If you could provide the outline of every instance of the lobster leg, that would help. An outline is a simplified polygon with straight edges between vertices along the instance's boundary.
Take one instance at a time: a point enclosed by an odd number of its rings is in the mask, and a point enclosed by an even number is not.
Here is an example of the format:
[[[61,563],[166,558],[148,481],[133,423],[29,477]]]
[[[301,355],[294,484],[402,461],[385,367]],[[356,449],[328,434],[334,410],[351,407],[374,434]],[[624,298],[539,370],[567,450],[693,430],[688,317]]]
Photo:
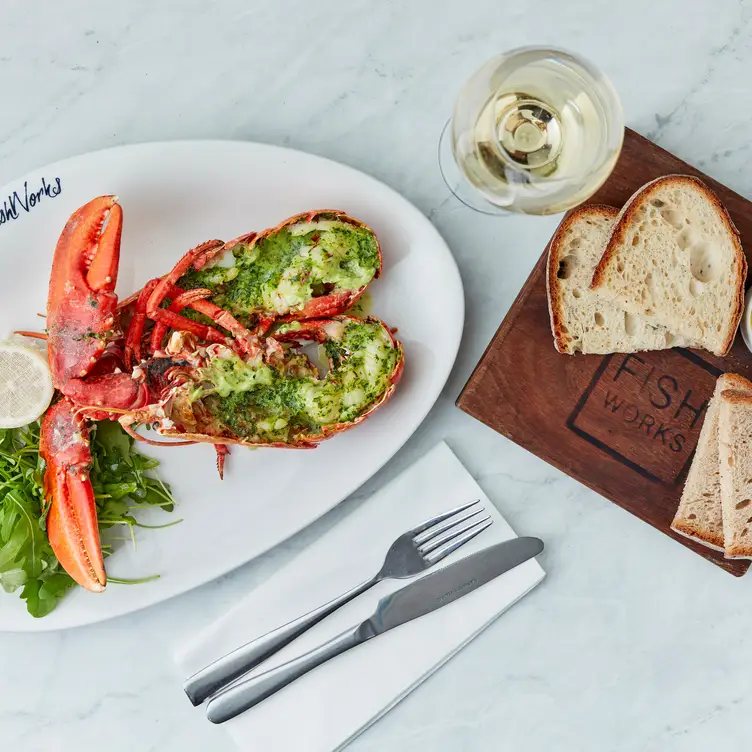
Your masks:
[[[159,283],[159,277],[149,281],[140,292],[136,301],[134,313],[129,325],[126,335],[125,342],[125,361],[128,368],[131,369],[142,359],[142,341],[146,320],[146,304],[151,294]]]
[[[342,324],[336,319],[329,319],[327,320],[314,320],[300,321],[296,322],[288,328],[282,327],[281,330],[273,333],[273,338],[280,342],[300,340],[315,341],[320,343],[324,343],[331,337],[337,338],[338,330],[342,328]],[[344,319],[347,317],[339,317]]]
[[[47,464],[44,482],[45,496],[49,509],[47,520],[47,533],[51,546],[61,565],[79,585],[93,592],[103,592],[107,583],[99,534],[95,501],[89,475],[91,457],[87,430],[84,419],[78,415],[72,402],[65,398],[55,404],[47,413],[42,423],[40,443],[40,454]]]
[[[217,240],[208,241],[187,252],[166,276],[150,283],[141,290],[136,301],[136,308],[128,338],[130,342],[143,334],[144,319],[149,318],[157,324],[156,330],[152,335],[152,350],[157,349],[169,328],[190,332],[202,339],[212,343],[226,344],[227,338],[215,328],[190,320],[178,313],[184,306],[160,307],[166,298],[175,299],[186,292],[174,284],[191,268],[199,269],[218,254],[240,242],[247,242],[256,236],[254,232],[227,243]],[[259,352],[257,338],[228,312],[208,300],[188,298],[188,306],[212,319],[216,324],[230,332],[237,342],[237,348],[242,354],[253,356]],[[129,298],[123,305],[131,305],[133,298]],[[136,352],[134,343],[130,352]]]
[[[354,304],[360,296],[355,297],[353,294],[347,291],[341,292],[334,292],[324,296],[312,298],[300,311],[296,312],[294,316],[284,317],[281,320],[311,319],[331,317],[341,313],[345,309]]]
[[[191,268],[199,269],[212,258],[238,241],[226,244],[218,240],[213,240],[200,245],[186,253],[166,276],[160,280],[148,298],[146,306],[146,315],[153,320],[166,326],[194,333],[198,336],[211,342],[224,343],[225,339],[220,333],[210,327],[198,324],[174,312],[160,307],[165,298],[170,297],[174,299],[184,292],[179,288],[175,287],[175,283]],[[240,349],[247,354],[255,354],[257,350],[256,338],[230,314],[209,301],[194,301],[190,306],[196,310],[209,316],[215,323],[229,331],[238,342]]]
[[[192,333],[201,339],[211,343],[228,344],[228,337],[224,336],[215,328],[192,320],[185,317],[168,309],[159,308],[150,313],[149,317],[158,324],[162,324],[169,328],[171,328]]]
[[[230,453],[229,447],[225,444],[214,444],[217,456],[217,469],[219,474],[220,480],[224,480],[223,479],[225,460],[226,456]]]
[[[230,313],[208,300],[198,300],[189,304],[193,309],[209,317],[217,324],[231,333],[237,342],[242,352],[249,354],[254,354],[258,352],[258,339],[245,327],[233,317]]]
[[[235,340],[236,348],[242,354],[253,356],[260,352],[258,341],[257,337],[233,317],[230,313],[208,300],[199,298],[194,299],[188,298],[187,306],[198,312],[207,316],[219,326],[230,332]],[[196,322],[181,315],[170,306],[169,308],[158,308],[147,313],[149,318],[170,328],[192,333],[200,338],[212,343],[227,344],[227,337],[213,327]],[[174,301],[192,291],[184,291],[172,283],[168,288],[167,296]]]
[[[147,313],[150,317],[153,312],[157,310],[164,299],[170,296],[171,287],[187,272],[190,267],[200,268],[217,252],[226,245],[220,240],[212,240],[202,244],[188,251],[178,262],[168,274],[161,278],[148,300]]]
[[[23,330],[15,330],[13,333],[17,335],[47,341],[48,337],[45,333]]]
[[[289,315],[280,316],[265,314],[259,315],[258,323],[253,332],[259,337],[266,337],[270,330],[275,324],[296,321],[304,321],[310,319],[320,319],[333,317],[339,314],[357,301],[361,295],[354,296],[348,292],[332,293],[325,296],[312,298],[301,310]]]
[[[207,298],[211,295],[211,291],[204,288],[199,288],[186,291],[179,294],[174,298],[167,310],[174,313],[179,313],[193,302]],[[169,328],[164,322],[156,322],[152,332],[150,348],[152,353],[160,349],[163,340]]]

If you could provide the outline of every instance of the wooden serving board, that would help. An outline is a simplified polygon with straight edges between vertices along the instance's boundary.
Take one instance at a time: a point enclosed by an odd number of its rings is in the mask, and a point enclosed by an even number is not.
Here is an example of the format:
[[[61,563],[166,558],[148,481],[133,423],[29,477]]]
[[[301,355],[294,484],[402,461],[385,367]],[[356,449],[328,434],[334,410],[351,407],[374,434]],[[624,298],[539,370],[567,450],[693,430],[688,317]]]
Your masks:
[[[545,279],[547,249],[536,265],[456,402],[464,411],[737,577],[745,573],[750,562],[725,560],[722,555],[673,533],[670,528],[716,379],[721,372],[737,372],[752,379],[752,357],[738,335],[730,356],[721,359],[704,351],[672,350],[604,356],[562,355],[554,349],[549,320]],[[640,186],[657,177],[669,174],[690,174],[701,178],[718,194],[738,229],[749,260],[752,249],[752,203],[628,128],[622,152],[613,174],[589,202],[621,207]]]

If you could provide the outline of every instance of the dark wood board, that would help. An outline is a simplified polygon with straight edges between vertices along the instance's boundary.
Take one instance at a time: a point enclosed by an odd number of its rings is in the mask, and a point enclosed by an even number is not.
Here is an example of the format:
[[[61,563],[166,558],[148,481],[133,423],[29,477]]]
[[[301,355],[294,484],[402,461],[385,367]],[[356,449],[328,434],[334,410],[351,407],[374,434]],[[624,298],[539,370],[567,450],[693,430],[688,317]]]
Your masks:
[[[725,560],[722,555],[673,533],[670,529],[716,377],[723,372],[737,372],[752,379],[752,358],[739,335],[728,358],[718,358],[706,352],[680,349],[606,356],[560,355],[554,348],[550,328],[545,282],[546,248],[456,402],[466,412],[735,576],[745,574],[750,562]],[[628,128],[622,152],[613,174],[589,202],[621,207],[640,186],[657,177],[669,174],[690,174],[701,178],[718,194],[738,229],[749,260],[752,249],[752,203]]]

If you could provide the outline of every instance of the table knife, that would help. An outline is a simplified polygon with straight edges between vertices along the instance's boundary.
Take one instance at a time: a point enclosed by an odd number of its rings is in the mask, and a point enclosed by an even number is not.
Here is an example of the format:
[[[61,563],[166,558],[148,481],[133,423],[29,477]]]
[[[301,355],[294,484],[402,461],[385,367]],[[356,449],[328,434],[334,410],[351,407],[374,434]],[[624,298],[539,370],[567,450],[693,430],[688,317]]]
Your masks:
[[[206,716],[212,723],[222,723],[253,707],[276,692],[328,660],[393,628],[443,607],[470,593],[496,577],[541,553],[544,543],[536,538],[522,536],[491,546],[421,578],[381,600],[372,616],[353,628],[349,629],[320,646],[275,668],[239,681],[217,695],[207,704]]]

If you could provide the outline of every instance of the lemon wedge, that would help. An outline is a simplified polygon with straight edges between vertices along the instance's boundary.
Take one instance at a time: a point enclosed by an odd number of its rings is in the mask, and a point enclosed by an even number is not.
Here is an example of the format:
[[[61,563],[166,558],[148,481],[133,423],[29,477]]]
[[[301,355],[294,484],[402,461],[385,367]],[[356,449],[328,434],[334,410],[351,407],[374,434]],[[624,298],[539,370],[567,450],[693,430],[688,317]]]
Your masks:
[[[17,341],[0,341],[0,428],[15,428],[24,426],[38,419],[50,404],[54,391],[46,354],[32,345]]]

